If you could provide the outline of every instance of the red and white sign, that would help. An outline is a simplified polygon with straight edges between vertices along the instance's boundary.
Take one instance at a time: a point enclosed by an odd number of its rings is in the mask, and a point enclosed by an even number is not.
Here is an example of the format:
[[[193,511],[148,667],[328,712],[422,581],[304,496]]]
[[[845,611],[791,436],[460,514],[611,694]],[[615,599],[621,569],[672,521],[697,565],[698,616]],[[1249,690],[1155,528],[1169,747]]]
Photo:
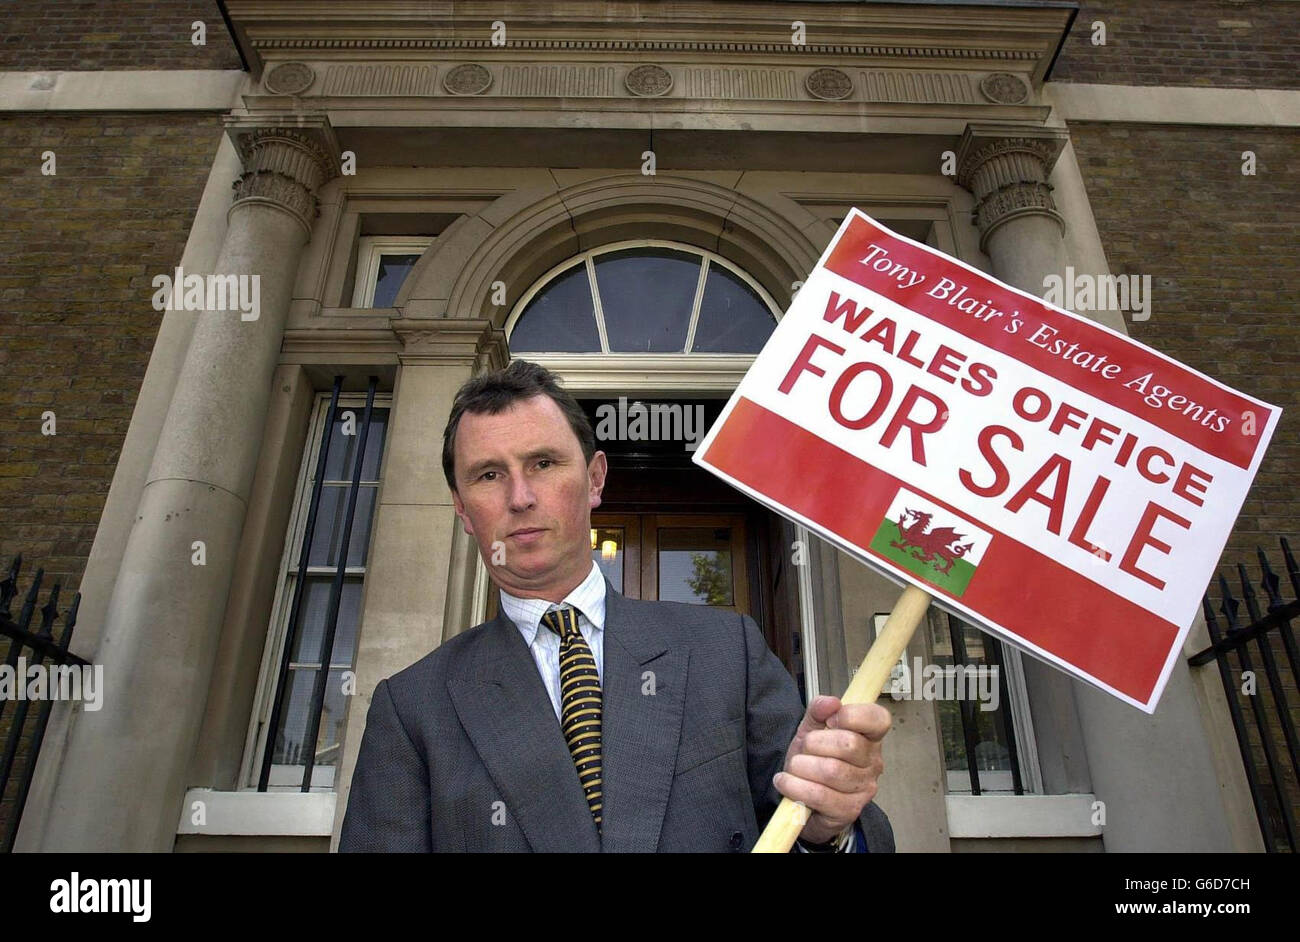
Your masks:
[[[887,576],[912,583],[984,629],[1149,713],[1153,713],[1281,412],[1087,318],[1069,313],[880,225],[855,208],[840,229],[692,459],[782,515],[803,524]]]

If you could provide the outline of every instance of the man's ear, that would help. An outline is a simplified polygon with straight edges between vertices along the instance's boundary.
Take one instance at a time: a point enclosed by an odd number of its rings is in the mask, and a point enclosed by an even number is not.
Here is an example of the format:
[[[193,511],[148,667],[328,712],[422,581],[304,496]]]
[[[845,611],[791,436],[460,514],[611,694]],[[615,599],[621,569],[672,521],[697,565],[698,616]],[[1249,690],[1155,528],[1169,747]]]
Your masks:
[[[607,473],[607,462],[605,452],[596,450],[588,467],[590,482],[590,508],[594,509],[600,505],[601,493],[605,484]]]
[[[453,490],[452,494],[455,512],[461,521],[467,534],[473,535],[472,525],[465,511],[463,502],[458,492]]]

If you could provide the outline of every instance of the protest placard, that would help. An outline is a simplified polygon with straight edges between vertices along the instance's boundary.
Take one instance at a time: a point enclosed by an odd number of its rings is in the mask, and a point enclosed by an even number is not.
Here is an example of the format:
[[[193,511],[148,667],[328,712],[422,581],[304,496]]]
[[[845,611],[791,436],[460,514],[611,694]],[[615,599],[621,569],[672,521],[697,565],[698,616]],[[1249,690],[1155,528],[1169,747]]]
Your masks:
[[[892,232],[855,208],[844,222],[692,459],[782,515],[798,521],[886,576],[915,585],[970,622],[1151,714],[1157,704],[1281,412],[1111,329],[1013,288],[958,260]]]

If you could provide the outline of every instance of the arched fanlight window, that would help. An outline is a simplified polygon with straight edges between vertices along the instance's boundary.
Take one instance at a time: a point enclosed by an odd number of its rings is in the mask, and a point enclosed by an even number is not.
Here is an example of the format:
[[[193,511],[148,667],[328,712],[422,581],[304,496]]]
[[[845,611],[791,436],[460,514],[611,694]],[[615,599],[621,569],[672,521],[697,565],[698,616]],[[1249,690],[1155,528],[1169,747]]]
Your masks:
[[[713,253],[680,244],[645,240],[633,243],[618,243],[591,250],[567,261],[546,274],[522,299],[508,325],[511,353],[721,353],[758,354],[775,327],[778,307],[753,279]]]

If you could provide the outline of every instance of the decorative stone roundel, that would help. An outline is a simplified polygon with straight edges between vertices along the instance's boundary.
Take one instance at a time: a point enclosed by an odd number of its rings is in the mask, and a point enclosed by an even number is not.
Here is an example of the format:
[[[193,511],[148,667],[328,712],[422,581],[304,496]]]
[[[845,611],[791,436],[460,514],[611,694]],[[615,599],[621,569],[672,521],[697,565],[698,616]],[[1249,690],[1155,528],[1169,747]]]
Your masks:
[[[805,79],[805,88],[811,96],[824,100],[838,100],[846,98],[852,93],[852,82],[848,75],[839,69],[829,68],[819,68],[810,73]]]
[[[488,70],[478,64],[466,63],[452,68],[445,76],[443,82],[444,88],[453,95],[476,95],[481,94],[489,88],[492,82],[492,77]]]
[[[275,66],[265,75],[264,84],[267,90],[274,94],[285,95],[301,94],[311,86],[315,77],[313,70],[307,64],[300,62],[286,62]]]
[[[673,82],[671,74],[665,69],[657,65],[647,64],[632,69],[625,78],[625,86],[634,95],[644,97],[655,97],[664,95],[671,89]]]
[[[1029,89],[1019,77],[1009,73],[990,73],[983,78],[980,83],[980,90],[989,101],[1000,104],[1022,104],[1028,99]]]

